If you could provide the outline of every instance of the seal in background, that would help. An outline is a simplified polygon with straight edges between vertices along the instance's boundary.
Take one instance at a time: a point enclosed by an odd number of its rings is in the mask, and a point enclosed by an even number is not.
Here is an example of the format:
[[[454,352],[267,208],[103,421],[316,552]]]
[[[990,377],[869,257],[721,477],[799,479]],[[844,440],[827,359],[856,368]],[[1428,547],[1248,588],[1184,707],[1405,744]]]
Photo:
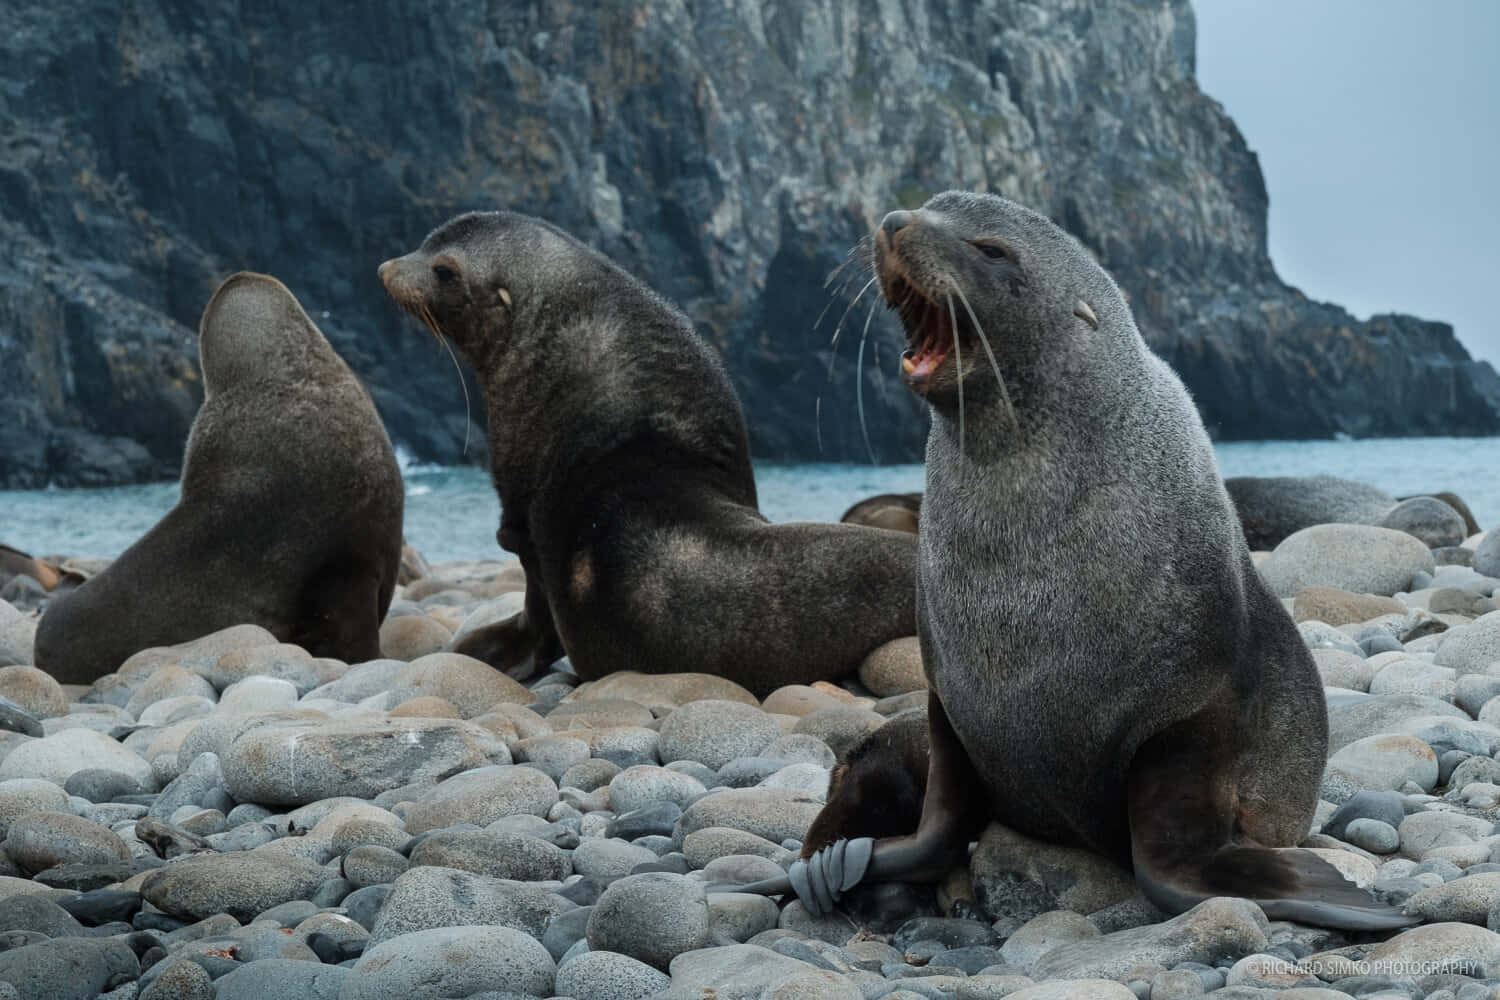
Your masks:
[[[37,665],[64,683],[90,683],[141,649],[179,643],[238,623],[254,623],[316,655],[357,662],[379,657],[378,628],[392,597],[401,555],[404,491],[394,452],[369,395],[281,281],[244,271],[224,280],[206,307],[200,325],[200,356],[206,396],[188,437],[178,504],[107,568],[71,592],[53,598],[39,622],[35,645]]]
[[[798,523],[772,525],[759,513],[743,416],[722,362],[682,313],[602,255],[543,220],[504,212],[463,214],[435,230],[416,251],[381,265],[380,276],[394,300],[459,349],[485,386],[492,476],[503,507],[497,541],[520,557],[527,583],[524,610],[511,619],[477,630],[457,648],[501,668],[545,666],[563,653],[586,680],[618,669],[657,672],[701,671],[730,678],[757,693],[849,673],[879,644],[914,632],[915,540],[909,535],[850,525]]]

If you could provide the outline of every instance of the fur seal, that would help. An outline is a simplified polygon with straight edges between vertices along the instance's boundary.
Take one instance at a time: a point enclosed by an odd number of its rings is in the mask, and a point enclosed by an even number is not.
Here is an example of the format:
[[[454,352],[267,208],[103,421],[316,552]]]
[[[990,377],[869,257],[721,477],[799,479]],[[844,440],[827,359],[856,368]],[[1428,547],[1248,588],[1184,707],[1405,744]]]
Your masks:
[[[378,629],[393,594],[401,554],[404,489],[392,446],[367,392],[282,283],[269,276],[242,272],[223,281],[206,307],[198,331],[205,397],[186,442],[179,503],[105,570],[51,603],[40,620],[35,645],[37,665],[62,682],[90,683],[142,648],[179,643],[238,623],[255,623],[314,654],[358,662],[379,657]]]
[[[920,518],[921,492],[894,494],[879,494],[857,502],[844,512],[840,519],[842,523],[858,524],[917,534]]]
[[[462,214],[438,228],[415,251],[381,265],[379,275],[394,300],[459,349],[484,385],[488,407],[491,471],[502,508],[498,544],[519,556],[526,576],[525,609],[511,619],[477,630],[458,649],[502,669],[545,666],[565,652],[579,675],[589,680],[614,670],[653,672],[701,671],[730,678],[762,696],[777,687],[848,674],[876,645],[914,632],[915,540],[907,535],[848,525],[800,523],[772,525],[759,513],[743,416],[722,362],[682,313],[605,257],[549,223],[512,212]]]
[[[875,234],[875,267],[885,299],[901,316],[911,347],[902,360],[903,377],[932,407],[918,573],[919,636],[930,687],[928,776],[920,816],[903,836],[841,838],[794,865],[785,881],[816,914],[861,880],[937,878],[991,819],[1038,839],[1090,849],[1130,866],[1148,899],[1175,913],[1217,894],[1252,898],[1273,918],[1350,928],[1390,928],[1415,922],[1357,888],[1317,855],[1292,847],[1308,834],[1326,758],[1327,720],[1319,674],[1290,618],[1257,576],[1199,416],[1178,378],[1145,346],[1120,290],[1082,245],[1041,215],[995,196],[948,192],[913,211],[887,214]],[[828,809],[844,809],[837,785]]]

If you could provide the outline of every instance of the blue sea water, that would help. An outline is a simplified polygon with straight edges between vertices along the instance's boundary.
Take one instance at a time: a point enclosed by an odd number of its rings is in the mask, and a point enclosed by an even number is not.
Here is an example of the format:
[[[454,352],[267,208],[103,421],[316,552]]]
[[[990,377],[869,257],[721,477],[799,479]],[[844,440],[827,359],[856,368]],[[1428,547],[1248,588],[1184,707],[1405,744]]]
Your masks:
[[[1215,447],[1223,475],[1335,475],[1364,481],[1397,495],[1451,490],[1466,499],[1482,528],[1500,522],[1500,438],[1407,438],[1340,441],[1225,442]],[[178,499],[176,482],[99,489],[0,491],[0,541],[30,553],[114,557],[156,522]],[[406,536],[432,562],[502,556],[495,539],[500,507],[486,473],[474,467],[439,467],[408,463],[403,466],[406,484]],[[921,465],[886,465],[757,463],[757,477],[762,511],[773,521],[836,520],[853,502],[876,493],[918,491],[924,486]]]

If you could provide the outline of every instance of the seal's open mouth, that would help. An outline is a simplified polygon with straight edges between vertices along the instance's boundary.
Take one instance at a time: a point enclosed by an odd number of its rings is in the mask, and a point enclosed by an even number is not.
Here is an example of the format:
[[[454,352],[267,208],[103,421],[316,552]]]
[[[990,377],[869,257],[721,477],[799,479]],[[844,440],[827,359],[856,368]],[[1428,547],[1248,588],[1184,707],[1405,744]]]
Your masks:
[[[907,334],[909,346],[901,360],[903,375],[909,382],[920,382],[929,379],[946,360],[955,347],[955,332],[953,316],[949,309],[934,302],[919,291],[906,278],[896,277],[887,290],[888,307],[898,310]]]

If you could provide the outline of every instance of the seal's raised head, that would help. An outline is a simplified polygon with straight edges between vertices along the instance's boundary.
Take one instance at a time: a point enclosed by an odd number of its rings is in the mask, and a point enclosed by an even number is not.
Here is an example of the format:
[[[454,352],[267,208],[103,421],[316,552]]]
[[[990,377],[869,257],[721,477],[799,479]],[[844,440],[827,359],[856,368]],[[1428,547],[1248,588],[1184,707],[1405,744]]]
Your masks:
[[[890,212],[875,233],[875,268],[888,305],[899,311],[909,342],[901,364],[906,383],[940,410],[957,403],[961,386],[971,393],[970,403],[982,403],[998,371],[1012,387],[1042,384],[1045,380],[1027,378],[1041,364],[1055,370],[1071,354],[1089,356],[1104,352],[1139,353],[1139,339],[1120,291],[1083,246],[1043,216],[1001,197],[949,191],[932,198],[919,210]]]
[[[531,321],[539,309],[556,307],[569,287],[584,288],[588,270],[609,271],[609,262],[586,245],[542,220],[512,212],[472,212],[453,218],[429,234],[417,250],[381,264],[378,274],[392,298],[437,334],[447,338],[476,363],[508,347],[516,332],[546,326]]]
[[[199,323],[200,355],[206,395],[210,396],[234,386],[253,381],[299,379],[317,372],[331,374],[343,371],[343,364],[285,284],[270,275],[240,271],[223,281],[206,307]]]

